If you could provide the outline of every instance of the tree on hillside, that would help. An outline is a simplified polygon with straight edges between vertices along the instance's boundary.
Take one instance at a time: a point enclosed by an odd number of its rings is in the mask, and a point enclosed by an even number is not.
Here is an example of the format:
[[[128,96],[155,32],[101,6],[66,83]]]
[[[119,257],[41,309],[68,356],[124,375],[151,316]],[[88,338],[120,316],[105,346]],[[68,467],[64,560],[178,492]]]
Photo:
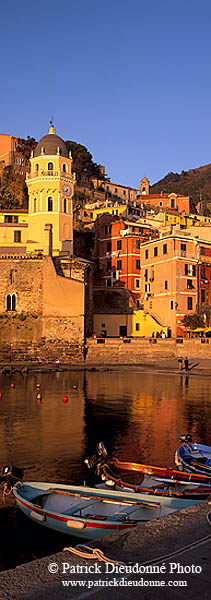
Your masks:
[[[23,164],[25,164],[26,165],[31,155],[32,149],[33,151],[37,143],[34,137],[27,136],[27,139],[22,138],[18,138],[18,141],[16,151],[22,153],[23,157]]]
[[[75,171],[79,179],[85,173],[89,178],[94,177],[94,178],[103,179],[102,175],[100,171],[99,165],[93,162],[93,158],[91,154],[86,147],[82,145],[72,141],[65,141],[69,153],[71,150],[73,161],[73,172]]]

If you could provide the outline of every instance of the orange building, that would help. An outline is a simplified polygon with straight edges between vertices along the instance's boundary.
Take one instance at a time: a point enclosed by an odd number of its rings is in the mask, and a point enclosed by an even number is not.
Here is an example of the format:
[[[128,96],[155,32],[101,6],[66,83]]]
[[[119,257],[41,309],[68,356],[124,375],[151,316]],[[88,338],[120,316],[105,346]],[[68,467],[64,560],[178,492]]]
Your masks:
[[[150,191],[149,180],[145,177],[140,181],[139,192],[140,194],[138,198],[139,203],[148,204],[153,208],[158,208],[162,211],[163,210],[173,209],[180,213],[184,212],[187,216],[191,212],[196,212],[193,205],[192,200],[189,196],[186,196],[174,193],[165,193],[163,192],[155,194],[151,194]]]
[[[0,164],[4,167],[11,165],[14,162],[17,144],[18,142],[18,138],[14,136],[5,134],[0,134]]]
[[[96,228],[96,251],[100,267],[98,283],[106,287],[124,287],[128,289],[132,292],[134,298],[138,303],[140,296],[140,247],[142,242],[147,240],[153,231],[150,227],[142,223],[140,224],[129,219],[125,219],[121,216],[115,216],[104,214],[97,218],[95,226]]]
[[[168,234],[169,235],[161,234],[160,238],[146,243],[141,246],[140,254],[141,266],[141,284],[142,300],[144,311],[154,317],[164,327],[168,327],[169,331],[169,335],[176,336],[184,335],[184,329],[183,320],[184,316],[196,312],[198,304],[211,302],[211,243],[200,240],[178,231],[178,233]]]
[[[18,145],[18,137],[10,135],[4,134],[0,134],[0,170],[6,167],[13,166],[15,172],[21,175],[25,176],[27,171],[29,171],[30,164],[28,161],[24,163],[23,158],[23,154],[17,149]]]

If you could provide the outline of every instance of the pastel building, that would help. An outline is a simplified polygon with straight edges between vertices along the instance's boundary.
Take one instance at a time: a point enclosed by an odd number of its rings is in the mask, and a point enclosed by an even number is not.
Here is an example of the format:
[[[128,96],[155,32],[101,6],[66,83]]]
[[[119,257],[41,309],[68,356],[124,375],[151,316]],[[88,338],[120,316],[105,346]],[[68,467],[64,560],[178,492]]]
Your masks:
[[[93,184],[94,188],[99,187],[99,185],[103,192],[104,190],[108,199],[110,196],[115,196],[122,200],[124,202],[129,203],[127,202],[132,202],[137,200],[137,190],[134,188],[129,187],[121,185],[121,184],[114,183],[109,180],[93,180]]]
[[[0,134],[0,165],[2,165],[2,167],[6,167],[14,163],[15,158],[18,141],[18,138],[14,136],[7,134]]]
[[[149,184],[149,180],[145,177],[140,181],[139,192],[140,194],[138,198],[139,202],[145,204],[149,204],[153,208],[158,208],[161,210],[175,209],[179,213],[183,212],[187,215],[192,211],[193,207],[191,199],[189,196],[182,195],[175,193],[167,193],[163,192],[155,194],[150,193]]]
[[[211,278],[211,242],[203,241],[179,231],[171,234],[161,234],[159,238],[145,243],[141,247],[140,254],[141,266],[141,285],[142,301],[145,314],[151,315],[163,328],[167,328],[167,334],[174,336],[184,335],[184,327],[183,320],[184,316],[196,312],[200,304],[210,302]]]
[[[140,269],[141,265],[140,258],[140,251],[141,243],[146,240],[153,234],[153,230],[148,226],[142,223],[141,224],[125,218],[104,214],[96,220],[96,253],[99,263],[99,276],[98,283],[105,287],[124,287],[130,290],[133,294],[134,300],[138,301],[140,297]]]

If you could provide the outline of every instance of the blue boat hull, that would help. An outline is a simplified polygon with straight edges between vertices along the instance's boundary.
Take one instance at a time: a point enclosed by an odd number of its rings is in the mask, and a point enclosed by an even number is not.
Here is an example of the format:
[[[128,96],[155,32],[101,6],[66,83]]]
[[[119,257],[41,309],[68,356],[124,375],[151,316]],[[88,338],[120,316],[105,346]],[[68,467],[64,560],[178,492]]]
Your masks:
[[[95,488],[85,488],[78,486],[69,486],[47,483],[30,482],[22,484],[18,483],[12,488],[18,506],[26,516],[45,527],[67,534],[88,540],[100,538],[125,529],[130,529],[152,518],[156,518],[177,510],[199,503],[203,498],[194,499],[181,497],[174,497],[170,495],[162,496],[143,493],[136,493],[125,491],[120,492]],[[98,505],[104,508],[105,517],[92,511],[94,505]],[[111,505],[114,513],[109,513]],[[45,503],[42,507],[43,497]]]
[[[211,475],[211,447],[205,445],[194,443],[183,443],[177,450],[175,456],[175,462],[177,466],[181,470],[183,470],[201,475]]]

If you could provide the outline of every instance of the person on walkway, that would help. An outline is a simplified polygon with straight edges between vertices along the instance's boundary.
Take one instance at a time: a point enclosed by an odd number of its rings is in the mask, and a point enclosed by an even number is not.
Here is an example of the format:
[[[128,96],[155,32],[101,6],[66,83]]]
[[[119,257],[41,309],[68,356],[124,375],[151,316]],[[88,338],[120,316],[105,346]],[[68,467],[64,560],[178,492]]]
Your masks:
[[[178,364],[179,370],[182,370],[183,366],[183,357],[180,356],[178,359]]]
[[[184,361],[186,373],[189,369],[189,367],[188,369],[189,365],[189,361],[187,357],[186,357]]]

